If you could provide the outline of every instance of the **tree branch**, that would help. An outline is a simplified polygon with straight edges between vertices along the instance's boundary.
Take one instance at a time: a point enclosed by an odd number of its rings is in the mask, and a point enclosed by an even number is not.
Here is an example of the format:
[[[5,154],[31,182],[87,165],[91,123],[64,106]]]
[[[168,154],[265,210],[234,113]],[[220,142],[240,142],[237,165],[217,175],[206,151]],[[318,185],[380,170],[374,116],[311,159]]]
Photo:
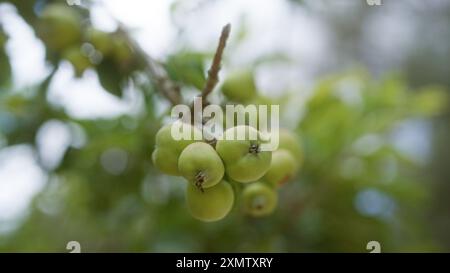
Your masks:
[[[118,22],[119,26],[119,31],[127,40],[131,46],[142,59],[139,60],[144,67],[155,82],[160,93],[173,105],[182,104],[182,98],[180,92],[180,87],[171,81],[164,68],[155,60],[144,51],[141,47],[129,34],[125,26],[120,22]],[[221,63],[222,57],[231,29],[231,25],[229,23],[223,27],[217,48],[210,69],[208,70],[208,74],[206,82],[201,94],[202,100],[204,105],[208,105],[207,97],[213,90],[219,81],[219,77],[218,75],[221,68]]]
[[[126,39],[131,45],[132,49],[136,51],[137,55],[142,58],[138,61],[143,65],[147,72],[155,82],[160,93],[173,105],[181,104],[182,100],[179,86],[172,82],[166,72],[164,68],[155,60],[145,52],[142,48],[129,34],[126,28],[123,24],[119,23],[119,31]]]
[[[221,68],[221,62],[224,49],[231,30],[231,26],[232,25],[228,24],[223,27],[218,46],[215,53],[210,69],[208,71],[208,75],[206,83],[202,91],[201,96],[205,105],[207,104],[207,97],[213,90],[219,81],[219,77],[218,75]]]

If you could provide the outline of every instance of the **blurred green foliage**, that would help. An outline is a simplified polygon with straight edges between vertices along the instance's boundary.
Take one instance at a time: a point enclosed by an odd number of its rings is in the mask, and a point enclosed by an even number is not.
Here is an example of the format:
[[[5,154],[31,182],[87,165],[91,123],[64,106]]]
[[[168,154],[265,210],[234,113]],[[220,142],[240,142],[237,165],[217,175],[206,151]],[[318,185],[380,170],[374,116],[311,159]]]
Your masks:
[[[48,120],[58,120],[69,126],[72,133],[80,131],[85,140],[83,145],[69,147],[57,168],[47,170],[48,181],[43,191],[34,198],[30,214],[15,232],[0,236],[0,251],[65,251],[67,242],[75,240],[81,242],[83,252],[106,251],[144,251],[149,252],[196,251],[262,251],[282,252],[333,251],[366,252],[366,243],[375,239],[382,243],[382,251],[442,251],[426,224],[425,212],[432,195],[420,165],[397,149],[392,140],[392,135],[398,126],[408,121],[428,119],[441,113],[446,106],[447,98],[445,91],[434,86],[413,92],[400,76],[390,75],[375,81],[365,71],[354,71],[325,78],[316,83],[305,104],[305,112],[298,124],[283,124],[294,129],[305,149],[304,164],[297,179],[281,189],[280,203],[274,215],[260,219],[250,218],[241,213],[239,198],[232,212],[225,220],[215,223],[202,223],[192,218],[186,210],[184,194],[185,180],[162,175],[154,169],[151,162],[155,134],[162,124],[161,117],[156,114],[156,109],[163,99],[151,82],[139,80],[147,75],[138,61],[140,57],[120,31],[109,34],[119,45],[116,54],[107,55],[99,62],[93,62],[90,67],[98,73],[101,84],[106,90],[120,97],[129,80],[135,83],[134,88],[145,97],[144,113],[125,115],[110,119],[82,120],[72,117],[47,101],[46,92],[53,73],[42,83],[23,92],[5,88],[11,77],[10,66],[3,50],[7,36],[0,30],[0,136],[6,138],[8,145],[24,143],[35,146],[36,132]],[[201,89],[205,80],[205,63],[211,57],[207,54],[188,52],[184,50],[168,57],[165,65],[171,79],[181,85]],[[36,27],[39,16],[32,12],[32,2],[12,1],[31,27]],[[300,95],[301,88],[284,99],[280,109],[285,112]],[[61,60],[61,53],[47,48],[47,57],[56,70]],[[89,16],[87,9],[71,7],[82,16]]]
[[[171,56],[170,55],[165,64],[171,79],[181,84],[194,87],[201,91],[205,83],[205,73],[206,69],[203,62],[206,56],[207,55],[199,53],[193,52],[177,52],[177,54]]]
[[[0,77],[0,89],[8,87],[10,79],[11,79],[11,67],[10,65],[8,56],[6,55],[5,48],[6,42],[8,38],[2,27],[0,25],[0,72],[1,70]]]

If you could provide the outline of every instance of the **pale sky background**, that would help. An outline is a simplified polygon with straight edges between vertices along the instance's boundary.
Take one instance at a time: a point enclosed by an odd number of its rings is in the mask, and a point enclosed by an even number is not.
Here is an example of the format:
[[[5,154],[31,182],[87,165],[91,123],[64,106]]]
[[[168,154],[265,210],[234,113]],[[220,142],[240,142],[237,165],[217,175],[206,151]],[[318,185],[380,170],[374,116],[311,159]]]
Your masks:
[[[172,0],[104,0],[95,5],[92,11],[94,25],[105,30],[114,30],[115,24],[112,15],[133,29],[133,35],[150,55],[162,59],[180,46],[180,39],[192,48],[204,51],[210,51],[215,48],[218,36],[222,27],[228,22],[237,27],[244,19],[249,31],[249,38],[237,47],[230,46],[229,51],[233,49],[233,54],[227,54],[225,70],[242,66],[261,56],[276,52],[285,52],[296,64],[295,68],[285,65],[259,68],[257,72],[258,85],[265,93],[274,93],[300,85],[306,87],[313,83],[315,69],[334,58],[329,30],[316,18],[305,11],[292,11],[287,1],[273,0],[238,0],[212,1],[207,6],[195,9],[197,1],[184,1],[180,11],[182,15],[171,18],[170,11]],[[25,216],[32,197],[44,187],[47,177],[42,168],[36,164],[35,153],[30,146],[20,145],[0,150],[0,233],[14,228],[14,224]],[[128,100],[122,101],[102,90],[96,79],[95,73],[86,73],[83,79],[73,79],[70,65],[66,63],[57,73],[50,87],[49,98],[52,103],[63,107],[70,115],[81,118],[113,117],[132,110],[136,99],[131,96]],[[5,23],[6,29],[11,38],[7,46],[13,67],[15,85],[19,89],[39,82],[49,71],[44,62],[44,47],[28,27],[13,11],[10,6],[0,6],[0,20]],[[37,134],[38,155],[45,158],[48,166],[42,166],[50,169],[57,165],[66,148],[70,145],[80,145],[80,137],[74,138],[75,128],[58,121],[48,121]],[[401,17],[393,17],[375,23],[389,23],[388,31],[376,37],[382,37],[371,43],[388,56],[396,56],[397,48],[408,41],[408,36],[398,40],[398,33],[411,27],[411,22]],[[398,133],[402,140],[399,144],[403,150],[411,152],[411,147],[427,147],[429,136],[415,126],[405,125],[406,133]],[[333,2],[333,9],[342,9],[351,8],[350,1],[341,0]],[[373,200],[383,199],[376,192],[368,191],[363,193]],[[183,27],[184,33],[178,33],[173,23]],[[357,208],[364,208],[364,203],[357,201]],[[381,32],[380,28],[373,27],[372,31]],[[416,153],[427,153],[416,149]]]

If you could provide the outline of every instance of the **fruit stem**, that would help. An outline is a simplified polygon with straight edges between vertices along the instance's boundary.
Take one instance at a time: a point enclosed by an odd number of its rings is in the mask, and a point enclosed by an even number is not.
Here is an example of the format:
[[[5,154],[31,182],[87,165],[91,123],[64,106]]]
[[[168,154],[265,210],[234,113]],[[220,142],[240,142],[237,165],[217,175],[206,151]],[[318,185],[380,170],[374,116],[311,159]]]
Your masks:
[[[124,38],[125,37],[128,43],[133,49],[139,57],[139,61],[141,65],[145,68],[145,72],[147,72],[154,81],[157,86],[158,86],[157,90],[173,105],[181,104],[182,100],[180,92],[180,87],[176,84],[169,78],[168,73],[161,64],[154,59],[148,54],[142,48],[128,33],[130,32],[123,23],[117,20],[116,20],[119,26],[117,32],[121,34]]]
[[[217,139],[215,138],[211,140],[207,140],[206,143],[207,143],[213,147],[214,148],[215,148],[217,143]]]

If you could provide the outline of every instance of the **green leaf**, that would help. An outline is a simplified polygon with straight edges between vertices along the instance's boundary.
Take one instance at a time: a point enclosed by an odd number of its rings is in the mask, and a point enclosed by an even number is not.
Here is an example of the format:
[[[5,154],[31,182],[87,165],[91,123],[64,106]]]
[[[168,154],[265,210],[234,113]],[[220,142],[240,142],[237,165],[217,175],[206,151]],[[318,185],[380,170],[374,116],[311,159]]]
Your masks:
[[[98,73],[100,83],[105,90],[111,93],[116,96],[121,97],[122,95],[122,91],[125,81],[126,83],[127,76],[120,73],[115,67],[113,63],[105,59],[97,68],[97,75]]]
[[[193,52],[182,52],[175,55],[169,57],[166,63],[166,68],[168,72],[171,79],[185,85],[192,86],[198,89],[202,89],[205,83],[205,69],[203,61],[204,55],[199,53]]]

